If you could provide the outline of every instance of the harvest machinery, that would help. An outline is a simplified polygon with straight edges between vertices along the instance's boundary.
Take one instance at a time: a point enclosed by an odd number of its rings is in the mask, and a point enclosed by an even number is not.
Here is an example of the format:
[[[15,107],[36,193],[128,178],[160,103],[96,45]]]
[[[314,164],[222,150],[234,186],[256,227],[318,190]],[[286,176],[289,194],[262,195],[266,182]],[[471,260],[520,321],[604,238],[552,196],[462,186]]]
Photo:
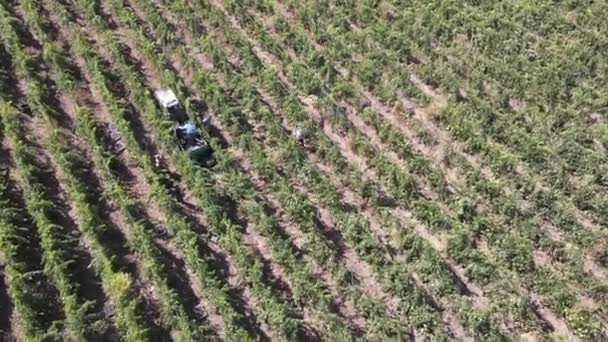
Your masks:
[[[162,89],[155,92],[155,96],[164,113],[170,120],[175,121],[174,137],[181,150],[187,152],[190,158],[198,164],[206,167],[210,167],[216,164],[213,154],[213,150],[205,140],[204,140],[199,132],[182,109],[173,91],[169,89]]]

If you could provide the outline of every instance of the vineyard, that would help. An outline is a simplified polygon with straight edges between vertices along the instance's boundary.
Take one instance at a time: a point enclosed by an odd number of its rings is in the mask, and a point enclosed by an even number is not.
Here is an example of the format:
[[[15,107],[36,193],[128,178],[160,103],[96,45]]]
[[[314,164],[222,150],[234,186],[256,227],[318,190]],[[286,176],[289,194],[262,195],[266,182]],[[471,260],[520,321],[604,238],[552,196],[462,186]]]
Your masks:
[[[556,1],[238,0],[0,0],[0,334],[9,340],[91,341],[238,341],[463,340],[470,341],[541,340],[608,341],[608,20],[608,3],[600,1]],[[215,166],[200,167],[181,149],[173,134],[175,123],[166,116],[154,95],[157,89],[171,89],[214,153]],[[293,136],[296,126],[306,133],[302,146]]]

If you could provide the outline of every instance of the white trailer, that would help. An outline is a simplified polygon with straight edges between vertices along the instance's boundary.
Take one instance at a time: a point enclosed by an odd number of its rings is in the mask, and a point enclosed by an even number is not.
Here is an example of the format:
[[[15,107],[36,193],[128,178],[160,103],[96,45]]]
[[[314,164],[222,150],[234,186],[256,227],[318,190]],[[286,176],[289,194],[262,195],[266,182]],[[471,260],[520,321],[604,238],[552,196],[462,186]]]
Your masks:
[[[154,92],[155,96],[165,115],[172,117],[175,121],[179,119],[179,102],[174,92],[170,89],[166,88],[167,89],[161,89]]]

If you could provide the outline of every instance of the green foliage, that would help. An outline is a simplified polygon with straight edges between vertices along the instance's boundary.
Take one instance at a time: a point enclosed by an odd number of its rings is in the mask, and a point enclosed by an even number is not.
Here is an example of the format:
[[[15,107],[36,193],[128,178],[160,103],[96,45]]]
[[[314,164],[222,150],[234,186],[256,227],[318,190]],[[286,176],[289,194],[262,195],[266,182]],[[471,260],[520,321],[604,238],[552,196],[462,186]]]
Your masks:
[[[224,318],[227,339],[250,339],[218,275],[201,251],[209,236],[217,236],[257,299],[256,314],[288,340],[303,338],[302,308],[311,309],[323,337],[332,340],[353,339],[352,327],[333,312],[331,292],[317,281],[298,248],[338,281],[339,295],[351,301],[366,320],[366,339],[403,339],[409,326],[440,341],[453,338],[444,323],[448,314],[453,314],[476,339],[501,340],[516,333],[544,329],[528,298],[540,294],[543,304],[564,318],[575,333],[589,339],[601,338],[603,322],[593,310],[578,306],[576,295],[584,294],[606,305],[605,287],[579,268],[591,248],[606,235],[608,200],[602,197],[607,160],[600,147],[605,144],[605,80],[595,75],[605,68],[601,50],[605,26],[573,4],[455,2],[345,1],[326,3],[311,1],[262,2],[231,0],[221,2],[146,0],[133,11],[121,0],[109,0],[104,9],[122,30],[118,36],[100,13],[99,2],[75,1],[73,11],[57,0],[49,2],[87,79],[127,141],[130,159],[141,167],[152,190],[151,200],[164,212],[171,236],[203,286],[204,295]],[[119,204],[135,233],[132,248],[145,257],[146,275],[160,287],[163,322],[177,327],[185,339],[197,339],[203,330],[192,322],[166,280],[166,271],[138,216],[141,203],[127,193],[114,159],[99,140],[97,124],[88,113],[80,112],[78,127],[96,152],[96,165],[111,182],[109,196],[120,198]],[[202,132],[216,150],[218,164],[212,172],[193,167],[169,138],[170,124],[162,119],[146,84],[156,78],[176,91],[190,114],[197,109],[192,94],[203,97],[239,156],[223,149],[211,131]],[[154,169],[149,152],[136,138],[132,118],[138,114],[201,206],[210,233],[199,235],[163,184],[168,180]],[[25,22],[42,42],[42,57],[61,93],[71,93],[80,82],[69,57],[38,12],[36,0],[27,0]],[[246,228],[234,217],[243,218],[269,242],[273,260],[285,271],[290,293],[286,299],[265,279],[262,260],[242,244]],[[51,134],[53,157],[70,175],[69,194],[73,203],[89,202],[86,185],[79,183],[82,161],[65,149],[62,134]],[[398,299],[393,311],[368,295],[364,284],[342,263],[342,243],[371,268],[373,276],[390,297]],[[23,53],[10,17],[2,23],[20,76],[32,74],[40,61]],[[23,76],[28,107],[53,119],[42,85]],[[99,267],[106,290],[129,291],[128,276]],[[297,124],[306,128],[313,146],[303,149],[293,142],[289,129]],[[479,284],[493,305],[486,307],[469,298],[472,284]],[[97,223],[92,207],[78,204],[84,229]],[[117,325],[129,331],[131,299],[128,295]],[[301,238],[296,250],[283,230],[287,226]],[[89,21],[86,32],[76,24],[75,12]],[[50,206],[44,199],[34,198],[32,211]],[[130,54],[146,64],[144,72],[130,63]],[[265,205],[268,201],[282,210],[276,216]],[[33,159],[32,152],[18,145],[25,159]],[[552,260],[546,265],[536,259],[545,254]],[[593,11],[606,12],[605,6],[593,4]],[[121,302],[118,291],[111,300]],[[92,41],[84,33],[95,33]]]

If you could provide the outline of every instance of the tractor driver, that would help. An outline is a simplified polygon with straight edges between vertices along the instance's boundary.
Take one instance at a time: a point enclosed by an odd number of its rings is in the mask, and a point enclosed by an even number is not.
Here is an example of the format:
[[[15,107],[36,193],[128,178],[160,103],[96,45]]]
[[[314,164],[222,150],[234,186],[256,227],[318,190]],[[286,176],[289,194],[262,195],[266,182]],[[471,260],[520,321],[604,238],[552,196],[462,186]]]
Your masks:
[[[183,124],[178,126],[178,129],[181,133],[185,141],[189,144],[194,144],[198,135],[198,132],[195,126],[192,122],[188,120]]]

